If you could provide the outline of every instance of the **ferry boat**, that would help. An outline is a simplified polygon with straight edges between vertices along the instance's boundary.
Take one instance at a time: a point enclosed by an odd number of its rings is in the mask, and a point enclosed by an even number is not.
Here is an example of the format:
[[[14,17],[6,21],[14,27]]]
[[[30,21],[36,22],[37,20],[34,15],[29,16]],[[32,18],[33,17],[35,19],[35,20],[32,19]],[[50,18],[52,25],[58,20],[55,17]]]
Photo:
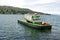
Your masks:
[[[33,14],[27,13],[29,14],[25,14],[24,16],[24,20],[18,20],[18,23],[20,23],[28,27],[41,30],[47,29],[51,29],[52,27],[52,25],[46,22],[43,23],[40,17],[40,14],[35,13]]]

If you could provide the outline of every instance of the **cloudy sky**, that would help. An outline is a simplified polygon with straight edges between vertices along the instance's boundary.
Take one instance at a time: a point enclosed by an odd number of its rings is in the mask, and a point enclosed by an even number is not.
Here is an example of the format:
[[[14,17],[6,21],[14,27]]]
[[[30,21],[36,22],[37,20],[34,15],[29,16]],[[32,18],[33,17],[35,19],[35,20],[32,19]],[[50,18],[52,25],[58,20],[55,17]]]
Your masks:
[[[0,0],[0,5],[3,6],[13,6],[17,7],[28,8],[32,10],[42,12],[52,14],[60,14],[60,0]]]

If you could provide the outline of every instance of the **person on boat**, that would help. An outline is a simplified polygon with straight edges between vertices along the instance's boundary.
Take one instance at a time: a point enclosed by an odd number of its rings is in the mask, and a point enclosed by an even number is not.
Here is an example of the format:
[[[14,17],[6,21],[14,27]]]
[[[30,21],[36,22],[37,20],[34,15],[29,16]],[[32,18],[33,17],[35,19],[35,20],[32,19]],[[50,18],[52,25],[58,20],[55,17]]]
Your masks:
[[[45,22],[41,25],[51,25],[49,23]]]

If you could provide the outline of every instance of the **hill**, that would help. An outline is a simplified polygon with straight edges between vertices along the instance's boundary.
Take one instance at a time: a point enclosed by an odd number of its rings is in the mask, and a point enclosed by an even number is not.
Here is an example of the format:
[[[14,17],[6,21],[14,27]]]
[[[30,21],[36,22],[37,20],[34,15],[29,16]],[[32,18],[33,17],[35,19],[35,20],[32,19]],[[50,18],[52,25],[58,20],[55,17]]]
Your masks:
[[[33,11],[29,9],[25,8],[21,8],[9,6],[0,6],[0,14],[21,14],[32,13],[36,13],[45,14],[45,13]]]

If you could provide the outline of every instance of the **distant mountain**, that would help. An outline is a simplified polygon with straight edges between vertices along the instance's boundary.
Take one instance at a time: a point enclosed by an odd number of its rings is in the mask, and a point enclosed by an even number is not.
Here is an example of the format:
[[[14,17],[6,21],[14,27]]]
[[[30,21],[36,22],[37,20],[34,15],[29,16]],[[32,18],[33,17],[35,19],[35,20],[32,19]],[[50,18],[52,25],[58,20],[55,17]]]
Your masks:
[[[21,8],[9,6],[0,6],[0,14],[21,14],[32,13],[36,13],[45,14],[45,13],[33,11],[29,9],[25,8]]]

